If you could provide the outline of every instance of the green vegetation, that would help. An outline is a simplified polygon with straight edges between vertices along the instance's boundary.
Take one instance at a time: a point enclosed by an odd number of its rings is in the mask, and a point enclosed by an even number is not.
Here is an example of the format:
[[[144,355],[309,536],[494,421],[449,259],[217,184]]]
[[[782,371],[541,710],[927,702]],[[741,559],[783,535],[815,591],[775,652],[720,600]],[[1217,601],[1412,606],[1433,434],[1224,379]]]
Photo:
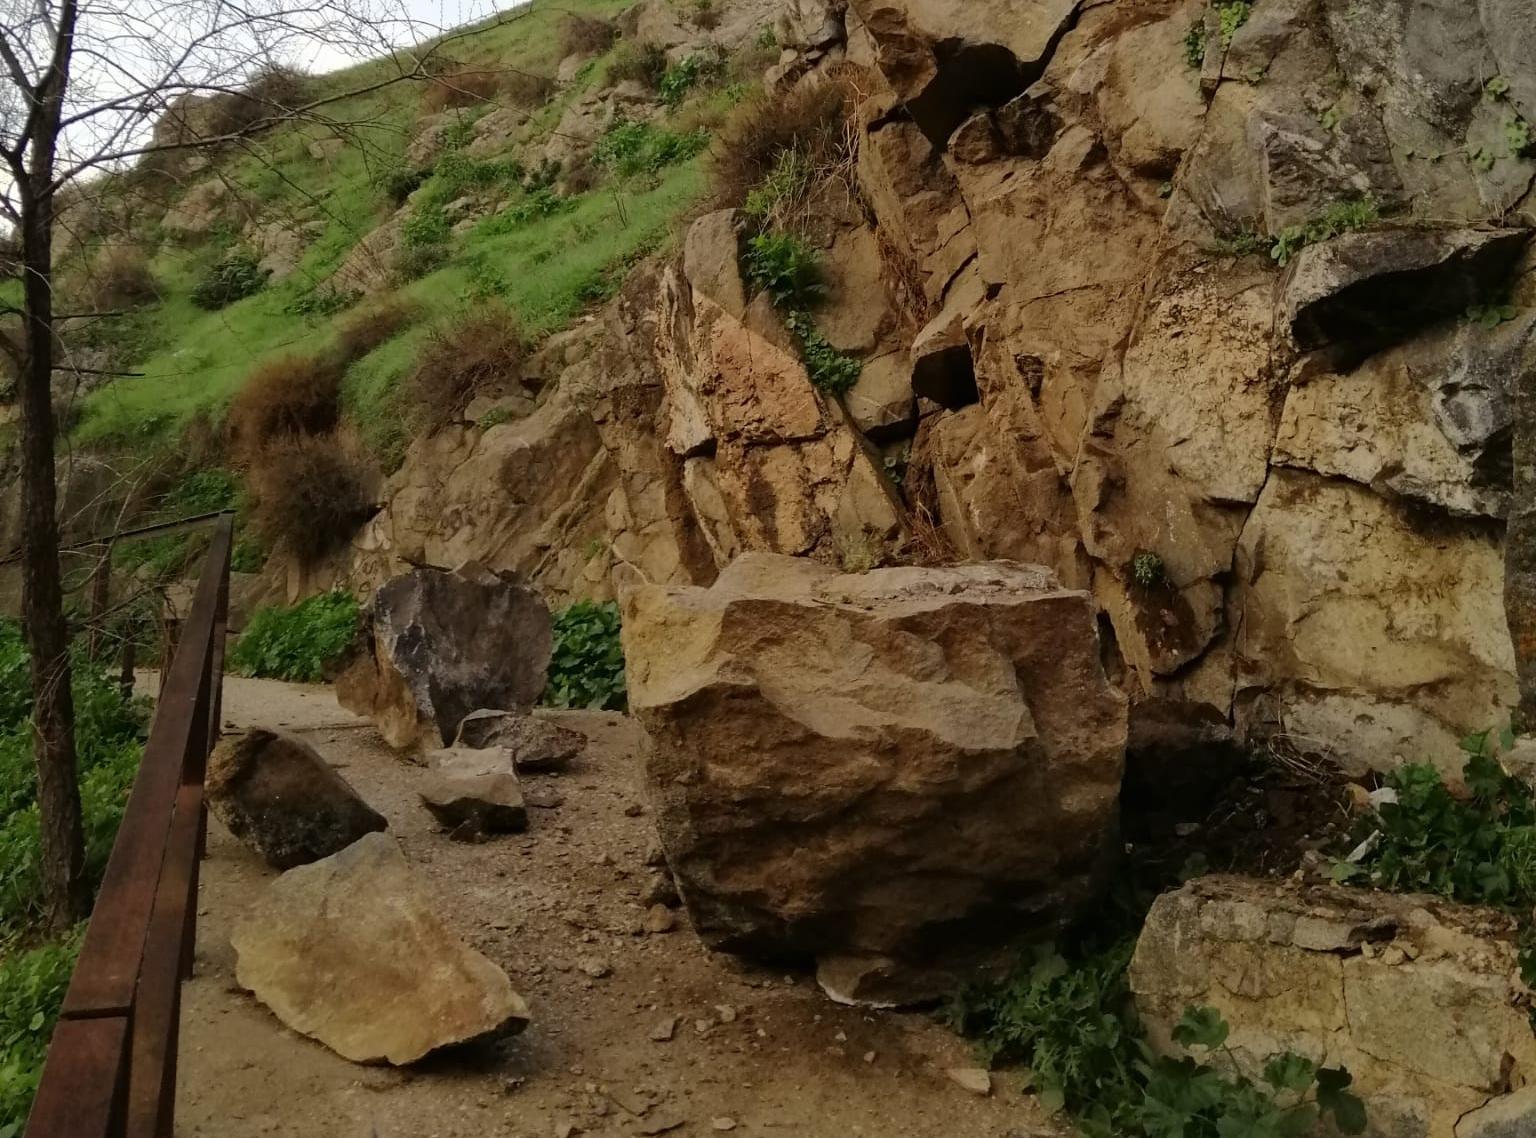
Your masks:
[[[666,167],[688,160],[707,148],[710,139],[707,131],[697,130],[682,134],[666,130],[645,122],[631,121],[620,118],[614,122],[597,146],[595,160],[622,178],[629,178],[644,174],[656,174]]]
[[[1284,266],[1303,247],[1333,238],[1347,232],[1363,229],[1381,220],[1379,208],[1373,197],[1365,196],[1360,198],[1334,203],[1316,217],[1302,224],[1285,228],[1273,241],[1270,251],[1271,258],[1279,265]]]
[[[810,159],[799,147],[781,152],[769,175],[748,192],[742,212],[756,228],[763,229],[795,203],[802,201],[807,197],[814,181],[815,171]]]
[[[1022,1063],[1028,1067],[1045,1107],[1069,1112],[1085,1138],[1297,1138],[1312,1133],[1321,1116],[1328,1115],[1344,1134],[1362,1133],[1366,1122],[1364,1106],[1348,1089],[1352,1078],[1343,1068],[1322,1068],[1290,1051],[1270,1058],[1258,1083],[1191,1057],[1156,1056],[1146,1044],[1131,1001],[1126,972],[1134,941],[1125,939],[1070,960],[1050,947],[1040,949],[1001,984],[968,987],[951,1002],[947,1016],[959,1030],[976,1037],[986,1060]],[[1225,1044],[1229,1029],[1215,1008],[1189,1007],[1172,1034],[1176,1044],[1233,1063]]]
[[[1229,2],[1217,4],[1221,43],[1223,48],[1230,47],[1235,34],[1247,21],[1251,13],[1251,4],[1246,0],[1229,0]]]
[[[229,655],[230,669],[240,674],[300,682],[317,682],[324,678],[327,667],[341,658],[356,637],[359,613],[356,598],[347,590],[337,589],[311,597],[293,607],[266,607],[255,612]]]
[[[816,327],[810,310],[825,294],[820,255],[796,235],[785,232],[766,232],[749,239],[744,261],[747,278],[756,287],[766,291],[783,315],[786,326],[795,338],[813,385],[832,396],[843,395],[857,383],[863,367],[858,360],[837,350]]]
[[[671,107],[677,107],[689,93],[701,84],[718,78],[724,71],[723,61],[716,55],[696,53],[665,69],[656,86],[664,102]]]
[[[237,250],[212,266],[192,291],[191,300],[197,307],[209,310],[218,310],[256,293],[265,286],[267,274],[260,266],[257,257],[249,250]]]
[[[144,524],[169,521],[235,508],[238,498],[238,485],[233,473],[222,469],[209,469],[184,475],[163,496]],[[123,542],[113,548],[113,565],[117,569],[132,573],[140,572],[154,582],[163,582],[181,574],[206,543],[205,535],[182,533]]]
[[[1133,582],[1143,588],[1152,588],[1162,584],[1166,579],[1166,567],[1161,557],[1153,551],[1140,551],[1133,556],[1130,565],[1130,575]]]
[[[1202,69],[1207,47],[1207,36],[1203,18],[1191,26],[1183,41],[1185,62],[1191,69],[1198,71]]]
[[[554,617],[554,646],[544,703],[553,707],[622,710],[628,707],[619,611],[616,603],[577,602]]]
[[[15,954],[0,961],[0,1138],[14,1138],[24,1126],[39,1079],[48,1045],[79,948],[79,935],[73,934],[58,942]]]

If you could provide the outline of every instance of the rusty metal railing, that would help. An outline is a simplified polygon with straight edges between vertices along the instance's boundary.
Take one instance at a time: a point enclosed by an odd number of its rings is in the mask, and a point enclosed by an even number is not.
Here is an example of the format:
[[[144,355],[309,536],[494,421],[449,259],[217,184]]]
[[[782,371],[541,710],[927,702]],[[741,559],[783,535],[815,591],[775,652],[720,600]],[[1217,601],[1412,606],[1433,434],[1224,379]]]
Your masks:
[[[172,1138],[175,1100],[181,981],[190,973],[194,950],[198,875],[205,839],[203,787],[207,758],[220,728],[224,641],[227,622],[232,519],[228,514],[218,519],[191,610],[164,681],[144,753],[64,1001],[25,1134],[27,1138]]]

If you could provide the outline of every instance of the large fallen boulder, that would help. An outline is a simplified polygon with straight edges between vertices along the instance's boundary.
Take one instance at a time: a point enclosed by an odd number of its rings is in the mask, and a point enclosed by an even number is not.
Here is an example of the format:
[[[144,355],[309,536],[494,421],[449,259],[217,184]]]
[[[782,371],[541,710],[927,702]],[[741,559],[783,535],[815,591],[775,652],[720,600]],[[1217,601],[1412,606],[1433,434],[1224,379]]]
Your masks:
[[[508,572],[493,571],[472,563],[454,571],[419,567],[384,584],[375,595],[370,611],[371,637],[367,648],[338,680],[336,688],[342,707],[373,718],[386,740],[395,747],[411,747],[427,735],[434,745],[450,744],[463,717],[480,708],[527,712],[543,694],[552,650],[552,619],[539,593]]]
[[[287,869],[330,856],[369,833],[384,830],[388,824],[307,742],[293,735],[265,729],[256,729],[224,739],[209,758],[205,792],[210,810],[238,838],[251,847],[276,869]]]
[[[666,854],[697,931],[714,947],[745,953],[816,958],[825,988],[837,998],[890,1005],[934,996],[1018,934],[1048,930],[1089,896],[1114,832],[1126,729],[1126,705],[1101,670],[1093,604],[1087,594],[1062,589],[1046,570],[1004,562],[846,574],[804,559],[751,553],[735,561],[710,588],[639,587],[626,593],[623,629],[632,707],[653,740],[644,772]]]
[[[315,1039],[347,1059],[362,1063],[409,1064],[441,1048],[520,1031],[529,1020],[526,1006],[499,966],[455,937],[431,910],[424,886],[411,870],[393,838],[375,833],[324,860],[288,872],[272,883],[235,928],[231,940],[237,956],[236,978],[290,1028]]]
[[[431,771],[418,792],[423,804],[439,822],[458,838],[469,840],[483,835],[517,832],[527,828],[527,810],[510,751],[500,748],[479,749],[456,747],[431,753],[427,757]]]
[[[514,768],[520,773],[544,773],[564,770],[586,747],[586,737],[580,733],[535,716],[481,709],[463,718],[456,737],[455,748],[499,748],[508,753]]]
[[[1366,1102],[1371,1135],[1463,1136],[1470,1133],[1462,1116],[1478,1111],[1485,1121],[1508,1117],[1519,1104],[1502,1102],[1506,1093],[1536,1076],[1536,1042],[1528,1017],[1531,994],[1520,980],[1515,924],[1508,916],[1425,897],[1212,875],[1159,898],[1148,916],[1131,965],[1131,983],[1153,1046],[1166,1053],[1178,1052],[1170,1033],[1188,1005],[1215,1006],[1231,1027],[1226,1048],[1248,1076],[1257,1077],[1268,1057],[1288,1050],[1352,1072],[1354,1089]]]

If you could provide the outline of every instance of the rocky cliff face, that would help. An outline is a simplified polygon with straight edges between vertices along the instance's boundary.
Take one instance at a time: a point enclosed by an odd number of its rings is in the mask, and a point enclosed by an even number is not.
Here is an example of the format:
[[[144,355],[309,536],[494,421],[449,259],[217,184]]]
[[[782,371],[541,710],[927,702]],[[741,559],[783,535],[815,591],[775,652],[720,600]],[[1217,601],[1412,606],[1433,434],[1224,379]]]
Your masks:
[[[551,344],[535,369],[539,386],[501,426],[462,425],[417,445],[381,513],[357,543],[351,576],[367,584],[409,560],[519,568],[558,594],[605,594],[619,565],[658,585],[706,584],[741,551],[784,553],[856,569],[900,561],[1008,559],[1044,565],[1097,600],[1111,669],[1141,718],[1225,724],[1237,735],[1281,731],[1357,770],[1409,759],[1454,764],[1456,738],[1501,719],[1514,697],[1512,652],[1500,604],[1513,382],[1533,364],[1529,232],[1533,209],[1536,28],[1521,0],[1262,1],[1209,6],[1194,0],[851,0],[795,0],[779,17],[784,56],[767,80],[781,89],[837,75],[859,92],[856,165],[818,190],[810,233],[829,265],[830,297],[815,317],[830,345],[862,361],[860,382],[842,399],[816,390],[778,317],[738,272],[739,222],[728,211],[699,218],[675,261],[637,275],[604,314]]]

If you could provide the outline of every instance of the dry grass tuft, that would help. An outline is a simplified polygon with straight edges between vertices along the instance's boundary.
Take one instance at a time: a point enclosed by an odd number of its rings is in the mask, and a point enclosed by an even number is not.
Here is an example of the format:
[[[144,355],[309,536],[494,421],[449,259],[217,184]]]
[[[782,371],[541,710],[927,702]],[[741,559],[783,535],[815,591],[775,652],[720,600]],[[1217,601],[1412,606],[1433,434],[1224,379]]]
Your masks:
[[[721,205],[740,207],[746,204],[749,194],[780,170],[786,155],[796,155],[809,183],[852,163],[856,150],[853,118],[857,106],[855,89],[848,78],[829,78],[823,81],[802,83],[781,96],[761,93],[741,105],[725,124],[712,151],[714,188]]]
[[[460,66],[430,79],[422,96],[422,114],[433,114],[447,109],[468,107],[491,101],[501,88],[501,76],[497,71]]]
[[[401,332],[421,315],[420,307],[413,300],[397,295],[390,295],[361,308],[347,316],[340,324],[337,331],[337,351],[348,364],[361,359]]]
[[[414,367],[405,382],[403,394],[413,420],[428,432],[438,430],[457,419],[477,395],[508,392],[520,384],[522,367],[527,355],[527,347],[514,313],[503,306],[489,305],[433,332],[421,348]]]
[[[100,251],[87,268],[83,291],[85,301],[93,311],[115,311],[129,309],[157,301],[160,297],[158,286],[152,273],[148,256],[141,248],[130,245],[109,245]]]
[[[281,440],[301,435],[324,435],[335,431],[340,417],[340,390],[346,360],[334,353],[315,357],[287,356],[271,360],[256,367],[232,403],[225,422],[229,453],[237,464],[253,467],[259,464],[274,445]]]
[[[262,449],[259,460],[247,471],[246,484],[252,507],[252,521],[268,548],[288,550],[305,564],[312,564],[344,546],[378,508],[379,474],[351,432],[342,431],[313,435],[297,435],[277,439]]]
[[[568,11],[559,24],[559,44],[561,56],[602,54],[611,48],[618,38],[618,28],[609,21]]]
[[[625,42],[616,50],[608,68],[607,76],[610,83],[616,84],[632,80],[653,91],[659,90],[662,79],[668,69],[668,61],[665,51],[658,45],[647,43]]]

